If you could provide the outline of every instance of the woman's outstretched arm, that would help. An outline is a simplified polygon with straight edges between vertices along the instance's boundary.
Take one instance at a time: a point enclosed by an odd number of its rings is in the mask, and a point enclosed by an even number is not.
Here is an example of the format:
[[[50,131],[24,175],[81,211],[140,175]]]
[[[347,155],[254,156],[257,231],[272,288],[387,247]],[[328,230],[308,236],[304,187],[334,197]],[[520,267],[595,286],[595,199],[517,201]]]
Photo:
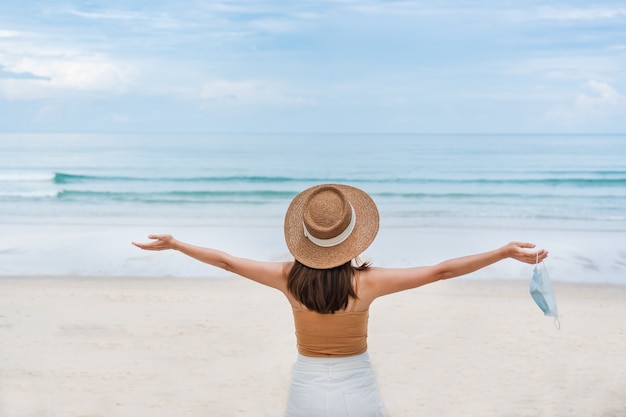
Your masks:
[[[216,249],[201,247],[180,241],[168,234],[161,234],[159,235],[149,235],[148,238],[152,240],[144,243],[132,242],[132,244],[142,249],[155,251],[166,250],[176,250],[199,261],[212,265],[250,279],[265,285],[278,289],[284,292],[287,290],[287,278],[289,263],[281,262],[265,262],[242,258],[233,256],[225,252]]]
[[[372,300],[380,296],[413,288],[440,280],[452,278],[468,274],[505,259],[510,258],[526,263],[532,264],[543,261],[548,255],[547,250],[531,250],[536,246],[532,243],[518,242],[513,242],[492,251],[446,260],[436,265],[410,268],[373,268],[364,272],[363,276],[370,293],[368,298]]]

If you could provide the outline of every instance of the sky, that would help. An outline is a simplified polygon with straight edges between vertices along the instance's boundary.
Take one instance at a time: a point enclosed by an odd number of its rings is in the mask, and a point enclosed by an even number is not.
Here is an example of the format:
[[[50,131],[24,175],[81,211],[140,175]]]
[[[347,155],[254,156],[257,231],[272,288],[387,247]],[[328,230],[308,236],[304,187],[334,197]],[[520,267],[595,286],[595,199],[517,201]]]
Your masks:
[[[188,132],[192,133],[297,132],[482,133],[626,133],[626,3],[622,1],[511,1],[503,0],[465,1],[319,0],[191,1],[181,0],[2,0],[0,7],[0,132]]]

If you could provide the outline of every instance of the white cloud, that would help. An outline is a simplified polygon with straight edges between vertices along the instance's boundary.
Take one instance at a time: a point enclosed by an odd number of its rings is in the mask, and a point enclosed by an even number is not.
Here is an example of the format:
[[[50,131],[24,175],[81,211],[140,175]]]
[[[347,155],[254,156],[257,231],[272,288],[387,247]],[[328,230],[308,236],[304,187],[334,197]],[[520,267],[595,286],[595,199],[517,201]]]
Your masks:
[[[116,123],[121,124],[125,124],[129,122],[130,121],[130,117],[129,116],[117,113],[113,113],[112,115],[111,113],[111,120]]]
[[[575,126],[592,125],[598,123],[602,123],[614,118],[623,121],[626,116],[626,97],[621,94],[617,89],[606,82],[594,80],[589,80],[585,85],[585,91],[578,94],[569,106],[563,106],[559,108],[553,109],[547,113],[547,118],[569,126]]]
[[[13,38],[19,36],[20,34],[19,32],[7,30],[0,30],[0,38]]]
[[[265,33],[282,34],[293,32],[299,28],[298,22],[294,20],[281,19],[277,18],[268,18],[262,19],[254,20],[250,22],[250,27]]]
[[[287,91],[283,88],[270,82],[254,80],[242,81],[215,80],[215,81],[205,82],[202,86],[200,93],[204,108],[210,108],[214,106],[224,106],[224,105],[236,107],[242,106],[273,105],[279,106],[297,104],[306,104],[311,103],[311,101]]]
[[[603,20],[616,18],[626,16],[626,8],[612,8],[592,7],[584,8],[562,7],[551,7],[540,7],[534,17],[543,20]]]
[[[96,20],[145,20],[145,15],[143,14],[125,11],[110,11],[95,13],[97,12],[85,12],[77,10],[71,10],[67,12],[73,15],[87,19]]]
[[[385,96],[381,98],[381,107],[398,108],[406,108],[411,106],[412,102],[409,98],[396,95],[391,96]]]
[[[622,71],[623,65],[621,58],[608,54],[603,56],[599,55],[591,56],[587,55],[575,56],[562,56],[542,58],[533,58],[515,62],[508,64],[508,71],[514,74],[518,74],[538,76],[553,80],[581,80],[604,76],[608,74],[616,74]]]
[[[578,95],[575,101],[576,107],[584,111],[599,112],[603,113],[609,111],[618,110],[626,103],[623,96],[620,95],[617,90],[607,83],[591,80],[587,84],[588,89],[592,92],[589,94],[583,93]]]
[[[207,2],[198,6],[204,10],[208,10],[217,13],[249,14],[254,13],[258,13],[262,9],[257,6],[256,7],[252,4],[235,4],[232,2],[228,3],[224,2]]]
[[[379,15],[388,13],[391,14],[401,14],[414,13],[421,8],[419,5],[407,3],[408,2],[391,2],[383,4],[377,3],[367,2],[353,5],[349,8],[359,13]]]
[[[0,38],[0,66],[4,74],[0,81],[0,96],[12,100],[28,100],[46,98],[80,92],[92,92],[117,94],[125,92],[133,82],[136,70],[135,65],[111,58],[105,54],[86,51],[76,46],[58,46],[46,40],[43,36],[30,33],[17,33],[15,36]]]
[[[567,20],[571,21],[580,20],[603,20],[619,18],[626,16],[626,7],[604,7],[600,6],[580,7],[565,6],[511,7],[505,3],[493,2],[487,6],[482,2],[425,2],[403,1],[356,1],[354,2],[343,2],[343,10],[353,11],[359,13],[373,15],[382,15],[386,14],[395,15],[454,16],[475,15],[489,16],[499,19],[519,21],[546,20]]]
[[[90,20],[104,20],[115,21],[138,22],[142,22],[147,23],[153,27],[163,29],[177,29],[184,25],[166,13],[149,13],[149,14],[123,10],[109,10],[101,12],[86,12],[72,9],[67,12],[69,14]]]
[[[510,7],[506,4],[493,3],[487,7],[482,3],[476,2],[467,2],[463,4],[456,3],[449,3],[398,1],[379,2],[373,1],[362,1],[360,2],[348,2],[344,4],[344,10],[353,11],[359,13],[379,16],[384,14],[402,16],[410,15],[435,16],[456,16],[479,15],[484,18],[490,17],[499,21],[533,21],[540,20],[581,21],[606,20],[626,17],[626,7],[604,7],[600,6],[580,7],[565,6],[517,7]]]
[[[24,79],[12,78],[0,79],[0,95],[12,100],[45,98],[65,93],[80,92],[102,92],[116,94],[122,93],[127,89],[133,74],[133,70],[131,66],[114,62],[102,56],[83,56],[66,59],[37,56],[31,56],[2,63],[5,71],[20,74],[30,74],[39,79]]]

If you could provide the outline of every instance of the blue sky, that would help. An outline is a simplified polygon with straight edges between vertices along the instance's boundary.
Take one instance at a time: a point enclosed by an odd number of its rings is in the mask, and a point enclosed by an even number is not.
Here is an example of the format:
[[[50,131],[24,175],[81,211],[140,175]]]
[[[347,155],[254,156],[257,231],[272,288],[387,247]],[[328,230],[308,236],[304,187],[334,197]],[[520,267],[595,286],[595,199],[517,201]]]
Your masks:
[[[392,1],[356,0],[294,1],[65,0],[3,0],[0,5],[0,131],[53,132],[324,132],[626,133],[626,4],[622,1],[503,1]]]

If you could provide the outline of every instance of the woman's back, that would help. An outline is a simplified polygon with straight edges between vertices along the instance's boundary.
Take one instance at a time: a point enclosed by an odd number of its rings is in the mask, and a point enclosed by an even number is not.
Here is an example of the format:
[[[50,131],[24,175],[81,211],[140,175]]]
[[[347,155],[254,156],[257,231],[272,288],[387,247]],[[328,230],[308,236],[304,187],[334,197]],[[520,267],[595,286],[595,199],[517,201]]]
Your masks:
[[[324,314],[302,308],[293,307],[293,312],[298,352],[303,355],[311,357],[344,357],[364,353],[367,349],[367,339],[369,310],[361,311],[348,311]]]

